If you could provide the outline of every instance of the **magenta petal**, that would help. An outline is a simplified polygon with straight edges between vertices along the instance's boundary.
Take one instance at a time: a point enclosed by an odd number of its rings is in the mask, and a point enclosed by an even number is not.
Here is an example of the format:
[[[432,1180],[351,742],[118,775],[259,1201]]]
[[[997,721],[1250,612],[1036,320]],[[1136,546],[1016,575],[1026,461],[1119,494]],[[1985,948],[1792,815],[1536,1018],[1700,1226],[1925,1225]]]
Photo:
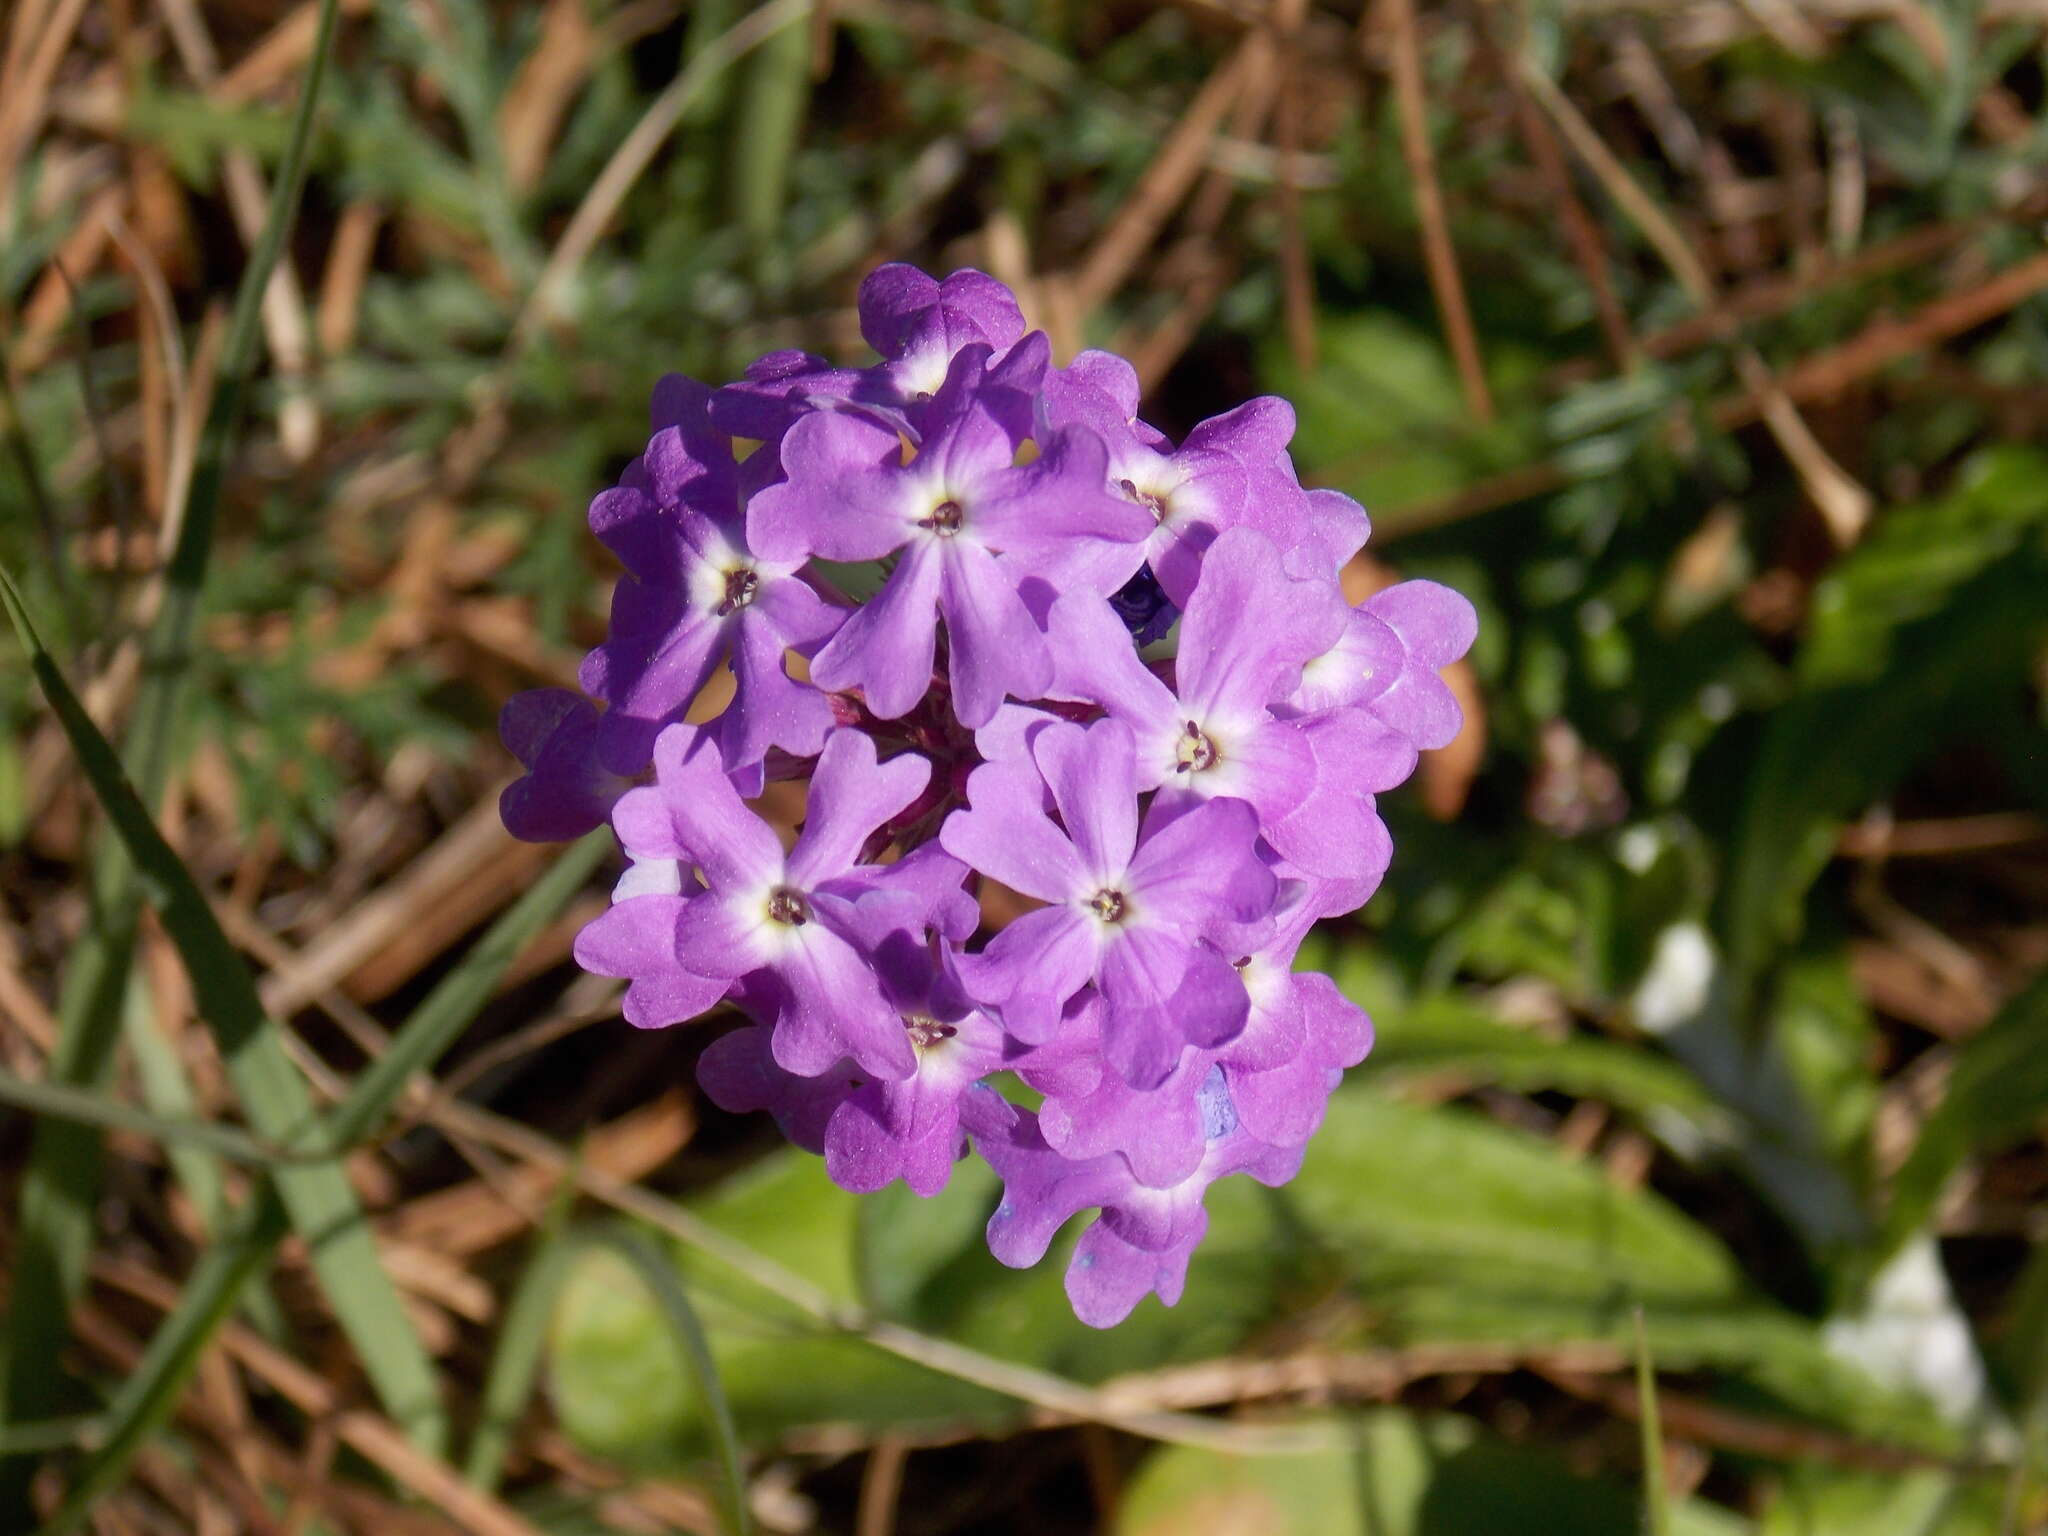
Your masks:
[[[850,411],[816,411],[799,419],[783,438],[780,451],[787,479],[758,491],[747,506],[747,544],[764,559],[793,562],[811,555],[846,561],[876,559],[901,545],[911,528],[901,511],[901,442],[895,431]]]
[[[629,1022],[640,1028],[661,1027],[694,1018],[719,1002],[731,988],[730,978],[705,978],[685,968],[679,961],[675,932],[686,903],[677,897],[645,896],[618,902],[579,931],[573,948],[577,964],[594,974],[630,980],[623,1011]]]
[[[762,918],[741,911],[728,897],[709,893],[687,899],[674,924],[676,952],[684,967],[701,974],[737,978],[763,965],[767,954],[758,947],[757,935]]]
[[[936,646],[936,605],[940,587],[940,562],[929,541],[910,544],[881,590],[852,615],[814,659],[811,669],[813,681],[828,691],[859,687],[870,710],[881,719],[895,719],[909,712],[929,691]]]
[[[790,677],[785,669],[785,641],[765,623],[742,621],[732,659],[736,687],[734,698],[717,722],[723,761],[729,771],[761,762],[771,747],[779,747],[799,757],[817,753],[834,722],[831,704],[817,687]]]
[[[1308,1141],[1322,1122],[1330,1093],[1341,1073],[1304,1058],[1264,1072],[1225,1070],[1235,1111],[1247,1134],[1272,1147],[1300,1147]]]
[[[1242,1030],[1250,1005],[1241,980],[1229,962],[1209,948],[1139,928],[1125,932],[1104,954],[1099,976],[1106,1007],[1103,1029],[1103,1055],[1129,1085],[1141,1089],[1155,1088],[1175,1069],[1186,1045],[1212,1048],[1228,1041]]]
[[[847,941],[815,921],[803,930],[803,937],[771,964],[785,994],[774,1028],[773,1051],[777,1063],[801,1075],[816,1075],[842,1056],[850,1056],[869,1073],[890,1078],[906,1077],[915,1069],[915,1060],[898,1016],[882,996],[872,967]]]
[[[1365,607],[1401,636],[1404,645],[1433,669],[1444,667],[1464,656],[1476,637],[1477,617],[1471,602],[1455,590],[1427,580],[1408,580],[1377,593],[1367,600]]]
[[[1054,697],[1093,703],[1130,725],[1141,739],[1150,731],[1177,732],[1179,725],[1178,705],[1171,690],[1146,668],[1122,623],[1106,600],[1072,593],[1054,602],[1047,621],[1055,660]]]
[[[1278,889],[1273,875],[1255,856],[1258,820],[1247,802],[1225,798],[1207,801],[1148,835],[1131,862],[1128,883],[1145,919],[1190,931],[1220,914],[1240,923],[1256,922],[1271,910]]]
[[[1278,549],[1266,536],[1246,527],[1223,532],[1205,555],[1201,578],[1182,622],[1176,673],[1180,698],[1197,712],[1258,710],[1296,687],[1301,664],[1328,650],[1341,637],[1348,611],[1333,579],[1322,583],[1297,581],[1285,574]]]
[[[1061,902],[1091,893],[1082,890],[1089,876],[1070,841],[1054,826],[1037,803],[1010,791],[1018,776],[1009,764],[992,764],[976,769],[969,779],[970,808],[952,812],[940,830],[940,842],[946,851],[975,870],[1026,895],[1046,902]]]
[[[1005,1025],[1018,1040],[1036,1045],[1051,1037],[1069,1000],[1094,976],[1100,947],[1095,923],[1067,906],[1055,906],[1024,914],[1002,930],[979,958],[970,979],[977,996],[1000,1007]]]
[[[1151,1252],[1127,1242],[1101,1220],[1088,1227],[1077,1245],[1065,1277],[1065,1290],[1078,1318],[1089,1326],[1104,1330],[1124,1321],[1146,1294],[1156,1294],[1167,1307],[1176,1304],[1183,1292],[1188,1264],[1206,1229],[1206,1214],[1198,1211],[1198,1219],[1182,1239],[1169,1248]]]
[[[782,868],[782,849],[773,831],[743,802],[723,771],[721,756],[702,732],[686,724],[666,728],[654,746],[657,783],[675,825],[677,840],[714,888],[765,883],[775,878]]]
[[[955,714],[971,730],[989,722],[1007,694],[1030,700],[1042,696],[1052,682],[1052,659],[1045,640],[1016,591],[1012,577],[999,560],[980,548],[952,546],[944,550],[939,601],[945,616],[950,653],[949,674]]]
[[[1118,878],[1131,861],[1137,833],[1137,796],[1135,792],[1135,743],[1127,725],[1108,718],[1084,728],[1062,723],[1047,726],[1032,736],[1031,752],[1053,795],[1062,820],[1090,879],[1107,883]]]
[[[1120,1158],[1110,1157],[1074,1162],[1061,1157],[1046,1144],[1034,1116],[1020,1112],[1001,1130],[976,1128],[976,1148],[1004,1181],[1004,1197],[988,1223],[986,1235],[992,1256],[1012,1268],[1030,1267],[1043,1257],[1058,1228],[1081,1210],[1108,1204],[1133,1190],[1129,1170]]]
[[[790,877],[805,888],[842,874],[856,862],[863,844],[875,830],[910,804],[929,781],[930,761],[915,754],[903,754],[879,764],[873,739],[856,730],[836,730],[825,743],[811,782],[804,829],[788,859]]]
[[[1201,1162],[1205,1148],[1204,1121],[1197,1093],[1212,1067],[1207,1055],[1185,1051],[1176,1069],[1155,1090],[1136,1091],[1115,1072],[1099,1073],[1086,1093],[1049,1094],[1040,1110],[1040,1125],[1048,1143],[1070,1159],[1118,1153],[1127,1159],[1137,1180],[1151,1188],[1169,1188],[1190,1176]]]
[[[628,783],[605,768],[596,749],[602,722],[588,702],[567,690],[549,689],[520,693],[508,700],[500,716],[500,736],[529,771],[500,794],[500,817],[508,832],[524,841],[566,841],[601,825]]]
[[[697,1081],[714,1103],[730,1113],[769,1111],[790,1141],[814,1153],[824,1151],[828,1123],[835,1112],[855,1090],[856,1075],[851,1063],[841,1062],[825,1074],[802,1078],[776,1065],[769,1047],[769,1029],[750,1026],[723,1036],[709,1044],[698,1061]]]

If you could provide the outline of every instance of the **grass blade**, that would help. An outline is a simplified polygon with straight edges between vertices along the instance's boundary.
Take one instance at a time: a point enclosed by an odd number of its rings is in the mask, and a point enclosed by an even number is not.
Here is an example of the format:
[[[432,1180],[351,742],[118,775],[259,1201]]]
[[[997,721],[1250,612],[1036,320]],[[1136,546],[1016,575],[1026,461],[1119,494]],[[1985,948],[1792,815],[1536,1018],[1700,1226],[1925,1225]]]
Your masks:
[[[365,1138],[398,1097],[413,1074],[428,1069],[475,1018],[522,949],[565,905],[614,847],[610,829],[601,827],[568,847],[542,877],[489,929],[484,937],[408,1017],[393,1038],[389,1047],[356,1079],[347,1096],[329,1113],[327,1147],[339,1151]]]
[[[305,180],[313,121],[339,15],[337,0],[322,0],[304,83],[263,229],[243,274],[178,536],[166,574],[165,595],[145,642],[143,678],[127,741],[143,805],[157,801],[168,776],[172,730],[195,635],[225,468],[255,366],[261,299],[285,245]],[[82,1287],[100,1181],[101,1146],[98,1129],[75,1121],[51,1119],[39,1122],[24,1180],[4,1368],[0,1375],[0,1422],[21,1422],[48,1417],[66,1391],[60,1363],[71,1301]],[[49,1068],[50,1080],[83,1088],[107,1081],[119,1034],[141,900],[122,841],[108,838],[95,855],[92,886],[95,920],[67,968],[60,1008],[60,1038]],[[0,1461],[0,1525],[26,1515],[28,1463],[13,1456]]]
[[[1638,1305],[1633,1312],[1635,1359],[1644,1496],[1644,1536],[1670,1536],[1672,1528],[1669,1492],[1666,1485],[1664,1449],[1656,1392],[1656,1380],[1647,1337],[1643,1309]]]
[[[464,1465],[465,1479],[487,1492],[496,1491],[517,1424],[532,1396],[558,1294],[576,1248],[564,1231],[565,1218],[575,1196],[575,1180],[569,1176],[560,1182],[530,1257],[507,1304],[480,1399],[477,1422]]]
[[[744,1466],[734,1422],[702,1324],[671,1259],[642,1233],[621,1224],[597,1228],[593,1237],[618,1251],[635,1269],[666,1318],[691,1367],[695,1383],[709,1411],[716,1447],[724,1473],[727,1529],[739,1536],[750,1531]]]
[[[212,1029],[245,1112],[260,1136],[297,1151],[317,1146],[315,1112],[306,1083],[285,1052],[280,1030],[263,1012],[252,978],[189,872],[157,829],[115,755],[40,642],[10,574],[0,568],[0,594],[30,656],[32,668],[121,840],[187,969],[201,1012]],[[402,1309],[338,1159],[276,1168],[274,1182],[292,1223],[305,1240],[328,1300],[390,1414],[423,1448],[437,1451],[446,1440],[446,1424],[430,1360]]]
[[[273,1151],[242,1131],[200,1120],[159,1115],[86,1090],[59,1083],[32,1082],[0,1071],[0,1102],[38,1115],[106,1129],[133,1131],[166,1144],[175,1159],[184,1151],[199,1148],[260,1168],[272,1159]]]
[[[732,190],[735,221],[764,254],[777,249],[775,238],[785,207],[790,170],[810,98],[811,39],[807,28],[791,27],[764,42],[746,66],[732,146]]]
[[[232,1268],[201,1267],[191,1277],[176,1309],[161,1326],[145,1361],[101,1420],[107,1437],[80,1473],[80,1486],[101,1490],[118,1485],[135,1453],[168,1413],[200,1359],[201,1347],[291,1226],[273,1192],[266,1190],[252,1216],[218,1241],[208,1256]],[[456,1023],[468,1023],[528,942],[556,916],[609,845],[604,836],[596,836],[570,849],[555,867],[575,869],[574,880],[552,870],[493,924],[469,955],[435,987],[406,1020],[382,1060],[401,1059],[414,1068],[427,1065],[435,1053],[424,1048],[429,1041],[452,1039]],[[387,1112],[407,1080],[404,1071],[363,1074],[326,1120],[321,1144],[335,1149],[356,1143]],[[228,1288],[225,1298],[215,1295],[216,1285]]]
[[[62,1536],[80,1525],[103,1494],[120,1483],[133,1456],[168,1418],[210,1338],[233,1308],[243,1287],[266,1263],[291,1225],[274,1189],[267,1186],[243,1221],[202,1255],[171,1315],[157,1329],[137,1366],[126,1378],[103,1420],[108,1437],[85,1462],[62,1504],[42,1529],[41,1536]]]
[[[150,992],[139,975],[130,975],[124,1034],[149,1113],[163,1121],[183,1125],[200,1124],[200,1112],[183,1065],[171,1043],[158,1028]],[[166,1152],[175,1173],[191,1199],[206,1232],[215,1234],[223,1228],[230,1213],[224,1174],[215,1152],[233,1158],[234,1151],[179,1136],[166,1136]]]

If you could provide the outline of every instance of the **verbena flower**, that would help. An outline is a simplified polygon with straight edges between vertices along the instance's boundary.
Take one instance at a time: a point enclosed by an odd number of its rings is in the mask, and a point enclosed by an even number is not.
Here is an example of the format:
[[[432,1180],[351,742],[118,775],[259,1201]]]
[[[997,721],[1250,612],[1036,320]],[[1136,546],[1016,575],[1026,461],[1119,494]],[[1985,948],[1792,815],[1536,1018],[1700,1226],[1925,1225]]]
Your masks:
[[[578,936],[579,963],[627,982],[625,1017],[658,1028],[727,1008],[751,1020],[702,1052],[699,1082],[728,1111],[766,1111],[846,1189],[939,1191],[962,1156],[981,1155],[1005,1185],[987,1237],[1002,1263],[1035,1264],[1070,1218],[1094,1210],[1067,1267],[1068,1295],[1084,1322],[1113,1325],[1149,1293],[1172,1305],[1205,1227],[1205,1190],[1235,1172],[1275,1185],[1292,1176],[1339,1078],[1371,1048],[1371,1023],[1328,979],[1292,968],[1309,927],[1369,899],[1393,852],[1376,800],[1459,729],[1459,707],[1439,675],[1473,640],[1472,607],[1447,587],[1408,581],[1349,606],[1337,577],[1370,532],[1362,508],[1335,492],[1301,487],[1287,453],[1294,415],[1283,400],[1256,399],[1173,442],[1138,418],[1138,379],[1122,358],[1091,351],[1058,369],[1005,288],[979,272],[936,279],[899,264],[872,273],[860,295],[861,330],[881,361],[849,368],[803,353],[770,354],[722,389],[675,377],[656,387],[648,448],[591,507],[591,526],[624,564],[608,636],[581,673],[589,699],[550,689],[508,703],[501,732],[528,772],[504,793],[505,824],[522,838],[567,838],[609,820],[629,860],[607,911]],[[751,803],[772,778],[806,783],[792,842]],[[980,935],[980,896],[1000,885],[1035,904],[997,932]],[[1036,1111],[1017,1107],[1005,1083],[1039,1094]]]

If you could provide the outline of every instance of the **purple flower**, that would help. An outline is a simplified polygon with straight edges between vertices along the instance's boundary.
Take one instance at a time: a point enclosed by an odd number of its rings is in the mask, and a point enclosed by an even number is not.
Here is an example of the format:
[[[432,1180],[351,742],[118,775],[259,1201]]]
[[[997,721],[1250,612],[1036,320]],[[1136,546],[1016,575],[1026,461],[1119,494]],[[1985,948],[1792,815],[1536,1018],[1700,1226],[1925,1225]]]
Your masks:
[[[576,838],[604,823],[612,805],[629,786],[629,781],[605,769],[596,753],[600,722],[597,711],[584,699],[565,689],[542,689],[519,693],[507,701],[500,714],[499,729],[502,742],[529,771],[504,789],[500,798],[500,818],[513,837],[533,842],[562,841]]]
[[[1172,1071],[1185,1045],[1217,1046],[1240,1031],[1248,1006],[1241,980],[1206,935],[1259,922],[1271,909],[1274,879],[1254,855],[1255,820],[1249,806],[1236,800],[1215,799],[1168,823],[1155,810],[1140,834],[1135,753],[1130,730],[1114,719],[1085,728],[1054,721],[1033,734],[1029,749],[1064,825],[1055,825],[1036,800],[1016,793],[1012,764],[979,769],[969,781],[970,808],[951,815],[939,834],[943,848],[975,869],[1049,905],[1015,920],[992,941],[973,974],[980,995],[999,1007],[1006,1027],[1027,1044],[1046,1040],[1069,1000],[1084,986],[1095,985],[1103,997],[1102,1046],[1105,1059],[1133,1086],[1154,1087]]]
[[[881,825],[915,799],[930,771],[925,759],[906,755],[878,765],[873,743],[859,732],[838,731],[827,741],[810,785],[810,814],[793,849],[785,855],[773,829],[744,804],[695,727],[671,726],[655,745],[656,784],[629,791],[614,808],[613,824],[628,852],[638,858],[695,866],[705,889],[636,896],[618,903],[579,934],[576,957],[587,969],[666,987],[680,1002],[720,996],[744,977],[773,986],[775,1059],[789,1071],[814,1076],[848,1055],[869,1072],[904,1078],[915,1068],[914,1056],[868,958],[855,947],[856,903],[868,893],[916,891],[929,859],[911,867],[861,865],[862,847]],[[676,1022],[710,1003],[675,1017],[634,1022]]]
[[[1026,329],[1014,296],[997,281],[969,268],[954,272],[941,282],[904,263],[877,268],[863,281],[858,301],[862,335],[884,360],[878,367],[843,369],[801,350],[771,353],[747,368],[745,380],[715,392],[710,403],[711,417],[728,433],[777,445],[794,422],[812,411],[847,406],[909,418],[942,387],[954,359],[964,347],[979,345],[1000,354],[1016,344]]]
[[[729,662],[738,686],[712,728],[728,770],[759,765],[773,746],[800,756],[816,755],[833,723],[832,706],[818,689],[787,674],[785,652],[811,655],[839,628],[847,612],[828,604],[796,574],[803,562],[763,560],[747,546],[742,508],[751,472],[734,461],[731,441],[708,424],[703,385],[674,375],[664,381],[662,401],[670,418],[615,488],[600,495],[589,510],[592,529],[619,557],[629,573],[615,589],[610,636],[586,659],[581,680],[588,691],[611,702],[597,732],[600,757],[614,771],[631,775],[645,768],[662,727],[680,720],[721,663]]]
[[[1058,651],[1054,696],[1094,703],[1131,727],[1137,743],[1139,788],[1160,790],[1161,805],[1173,810],[1221,795],[1244,800],[1257,810],[1259,828],[1271,839],[1288,826],[1290,815],[1318,789],[1318,766],[1311,743],[1296,723],[1273,708],[1297,687],[1302,664],[1328,648],[1341,634],[1346,612],[1333,586],[1288,577],[1278,548],[1256,530],[1238,528],[1216,539],[1182,621],[1172,686],[1160,680],[1120,638],[1122,625],[1102,603],[1068,595],[1055,602],[1048,623]],[[1283,852],[1301,852],[1314,866],[1313,838],[1302,838]]]
[[[972,270],[937,278],[889,265],[861,285],[860,326],[880,361],[850,368],[803,352],[771,353],[717,391],[676,375],[656,386],[648,447],[591,507],[591,526],[624,564],[606,640],[585,659],[583,690],[526,693],[506,705],[501,734],[527,770],[501,799],[507,828],[526,838],[570,837],[608,818],[628,858],[607,911],[577,937],[580,964],[626,981],[625,1018],[654,1028],[729,1005],[751,1019],[702,1051],[699,1084],[726,1111],[766,1111],[846,1189],[939,1191],[962,1156],[981,1155],[1005,1184],[987,1239],[1004,1264],[1034,1264],[1069,1218],[1094,1210],[1065,1274],[1075,1312],[1095,1327],[1117,1323],[1148,1293],[1174,1304],[1206,1225],[1206,1189],[1236,1172],[1276,1185],[1292,1175],[1341,1075],[1371,1048],[1372,1025],[1327,977],[1293,970],[1309,927],[1369,899],[1393,852],[1378,801],[1459,728],[1458,704],[1438,674],[1472,643],[1472,607],[1445,587],[1409,581],[1349,607],[1338,576],[1370,533],[1363,509],[1336,491],[1303,489],[1288,455],[1292,408],[1261,398],[1201,424],[1178,445],[1140,419],[1137,375],[1114,355],[1087,351],[1059,370],[1003,285]],[[1035,905],[977,945],[983,904],[1000,884]],[[1015,1109],[990,1082],[1005,1072],[1041,1095],[1035,1114]]]
[[[1066,1273],[1066,1291],[1082,1322],[1105,1328],[1123,1320],[1146,1293],[1156,1294],[1170,1307],[1180,1298],[1189,1259],[1208,1226],[1203,1199],[1212,1182],[1241,1171],[1268,1185],[1282,1185],[1300,1168],[1301,1150],[1265,1146],[1243,1130],[1221,1080],[1211,1077],[1201,1099],[1206,1144],[1199,1163],[1185,1178],[1164,1189],[1138,1183],[1128,1162],[1117,1154],[1078,1160],[1063,1157],[1047,1143],[1034,1117],[1020,1114],[1006,1129],[976,1133],[976,1148],[1003,1179],[1004,1197],[988,1223],[987,1235],[992,1255],[1010,1267],[1029,1267],[1043,1257],[1059,1227],[1080,1211],[1100,1207],[1101,1216],[1081,1235]]]
[[[1476,635],[1476,614],[1467,598],[1432,581],[1412,580],[1387,588],[1353,608],[1338,642],[1304,667],[1302,684],[1289,701],[1306,713],[1346,706],[1360,707],[1422,749],[1446,746],[1462,726],[1462,712],[1439,672],[1465,654]]]
[[[970,729],[987,721],[1006,695],[1039,698],[1053,677],[1052,655],[1018,587],[1044,574],[1070,546],[1140,538],[1149,525],[1141,510],[1102,491],[1100,441],[1082,432],[1053,433],[1027,465],[1015,463],[1029,420],[1011,404],[1017,392],[1008,379],[986,380],[987,347],[977,344],[960,351],[932,408],[927,434],[907,464],[901,433],[859,415],[816,411],[792,427],[781,447],[788,480],[757,493],[749,507],[748,530],[753,547],[772,559],[858,561],[897,557],[885,584],[812,660],[812,677],[824,689],[861,688],[868,709],[885,720],[906,715],[930,689],[939,615],[945,619],[953,710]]]

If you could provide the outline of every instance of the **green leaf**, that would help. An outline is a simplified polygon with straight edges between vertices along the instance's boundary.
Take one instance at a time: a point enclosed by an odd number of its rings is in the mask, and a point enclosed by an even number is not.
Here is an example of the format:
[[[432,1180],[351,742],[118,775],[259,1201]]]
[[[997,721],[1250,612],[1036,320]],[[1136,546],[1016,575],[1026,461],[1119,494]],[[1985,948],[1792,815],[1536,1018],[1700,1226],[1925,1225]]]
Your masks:
[[[119,1484],[135,1454],[169,1417],[215,1330],[230,1313],[243,1286],[259,1271],[290,1228],[286,1211],[267,1186],[240,1223],[205,1251],[185,1285],[175,1309],[157,1329],[136,1367],[125,1377],[105,1416],[110,1432],[75,1476],[63,1503],[43,1529],[43,1536],[58,1536],[81,1525],[102,1495]]]
[[[1398,517],[1380,518],[1380,508],[1399,508],[1448,494],[1488,474],[1525,462],[1541,449],[1541,436],[1531,419],[1509,416],[1490,428],[1474,426],[1449,360],[1436,337],[1386,310],[1324,317],[1318,328],[1319,367],[1305,376],[1296,370],[1277,334],[1262,359],[1261,374],[1293,402],[1300,422],[1293,449],[1303,471],[1346,491],[1372,508],[1383,533],[1399,529]],[[1496,367],[1516,376],[1528,370],[1503,348],[1494,348]]]
[[[1673,1516],[1666,1476],[1662,1425],[1656,1390],[1656,1375],[1641,1307],[1633,1312],[1635,1371],[1637,1390],[1644,1508],[1643,1525],[1647,1536],[1673,1536]]]
[[[948,1266],[976,1248],[997,1198],[998,1179],[985,1162],[973,1158],[957,1164],[945,1189],[931,1198],[921,1197],[899,1181],[858,1201],[856,1225],[856,1263],[862,1299],[879,1314],[917,1321],[926,1289],[942,1282]]]
[[[1266,1536],[1327,1536],[1340,1531],[1375,1536],[1550,1536],[1636,1536],[1640,1529],[1634,1495],[1619,1484],[1572,1474],[1555,1455],[1505,1444],[1462,1418],[1385,1409],[1325,1421],[1353,1439],[1352,1451],[1293,1457],[1243,1457],[1179,1446],[1152,1452],[1120,1501],[1114,1529],[1118,1536],[1171,1536],[1200,1531],[1244,1531]],[[1747,1521],[1696,1500],[1675,1504],[1669,1536],[1736,1536],[1751,1529]]]
[[[1949,1178],[1970,1159],[2030,1135],[2041,1120],[2048,1097],[2048,977],[2044,972],[2006,1004],[1990,1024],[1958,1049],[1943,1098],[1924,1124],[1910,1154],[1893,1179],[1885,1229],[1890,1245],[1904,1242],[1927,1223]]]
[[[1759,1527],[1759,1536],[1996,1536],[2016,1528],[2001,1523],[2001,1488],[1997,1478],[1964,1478],[1936,1469],[1911,1469],[1900,1472],[1863,1472],[1809,1463],[1790,1468],[1770,1501]]]
[[[546,1338],[575,1250],[564,1223],[574,1183],[564,1178],[536,1237],[533,1249],[499,1317],[497,1335],[478,1405],[476,1422],[463,1465],[464,1478],[488,1492],[496,1492],[517,1427],[530,1402],[544,1354]]]
[[[1737,1299],[1744,1288],[1737,1266],[1714,1238],[1649,1191],[1620,1189],[1597,1166],[1571,1159],[1550,1143],[1505,1128],[1462,1108],[1403,1105],[1350,1087],[1340,1090],[1296,1180],[1285,1188],[1285,1198],[1310,1230],[1354,1255],[1370,1273],[1428,1286],[1427,1274],[1447,1264],[1466,1284],[1483,1285],[1505,1298],[1526,1293],[1546,1294],[1584,1304],[1589,1332],[1601,1332],[1626,1300],[1704,1303]]]
[[[615,1224],[597,1230],[590,1239],[621,1253],[660,1312],[673,1341],[686,1366],[697,1401],[708,1418],[723,1474],[725,1527],[736,1536],[744,1536],[752,1528],[748,1513],[747,1482],[732,1413],[699,1315],[666,1252],[631,1226]]]
[[[1623,1043],[1575,1033],[1559,1041],[1531,1029],[1503,1023],[1479,1004],[1454,994],[1438,994],[1405,1006],[1384,1007],[1374,1012],[1375,1048],[1359,1071],[1360,1079],[1393,1083],[1442,1078],[1522,1092],[1557,1091],[1601,1101],[1653,1122],[1676,1115],[1695,1133],[1724,1143],[1739,1134],[1733,1116],[1689,1072],[1645,1044]]]
[[[1828,861],[1845,818],[1881,795],[1959,729],[2006,715],[2048,629],[2048,608],[2039,599],[2048,562],[2015,556],[1957,588],[1942,613],[1898,631],[1891,664],[1879,676],[1800,695],[1772,714],[1743,785],[1743,800],[1717,924],[1726,948],[1738,1015],[1778,950],[1801,931],[1806,891]]]
[[[1989,450],[1972,462],[1949,495],[1933,503],[1888,511],[1865,540],[1841,559],[1814,587],[1807,638],[1799,654],[1799,677],[1810,687],[1879,677],[1893,660],[1895,635],[1906,625],[1938,614],[1953,601],[1958,589],[2048,530],[2048,456],[2031,447],[2009,445]]]

